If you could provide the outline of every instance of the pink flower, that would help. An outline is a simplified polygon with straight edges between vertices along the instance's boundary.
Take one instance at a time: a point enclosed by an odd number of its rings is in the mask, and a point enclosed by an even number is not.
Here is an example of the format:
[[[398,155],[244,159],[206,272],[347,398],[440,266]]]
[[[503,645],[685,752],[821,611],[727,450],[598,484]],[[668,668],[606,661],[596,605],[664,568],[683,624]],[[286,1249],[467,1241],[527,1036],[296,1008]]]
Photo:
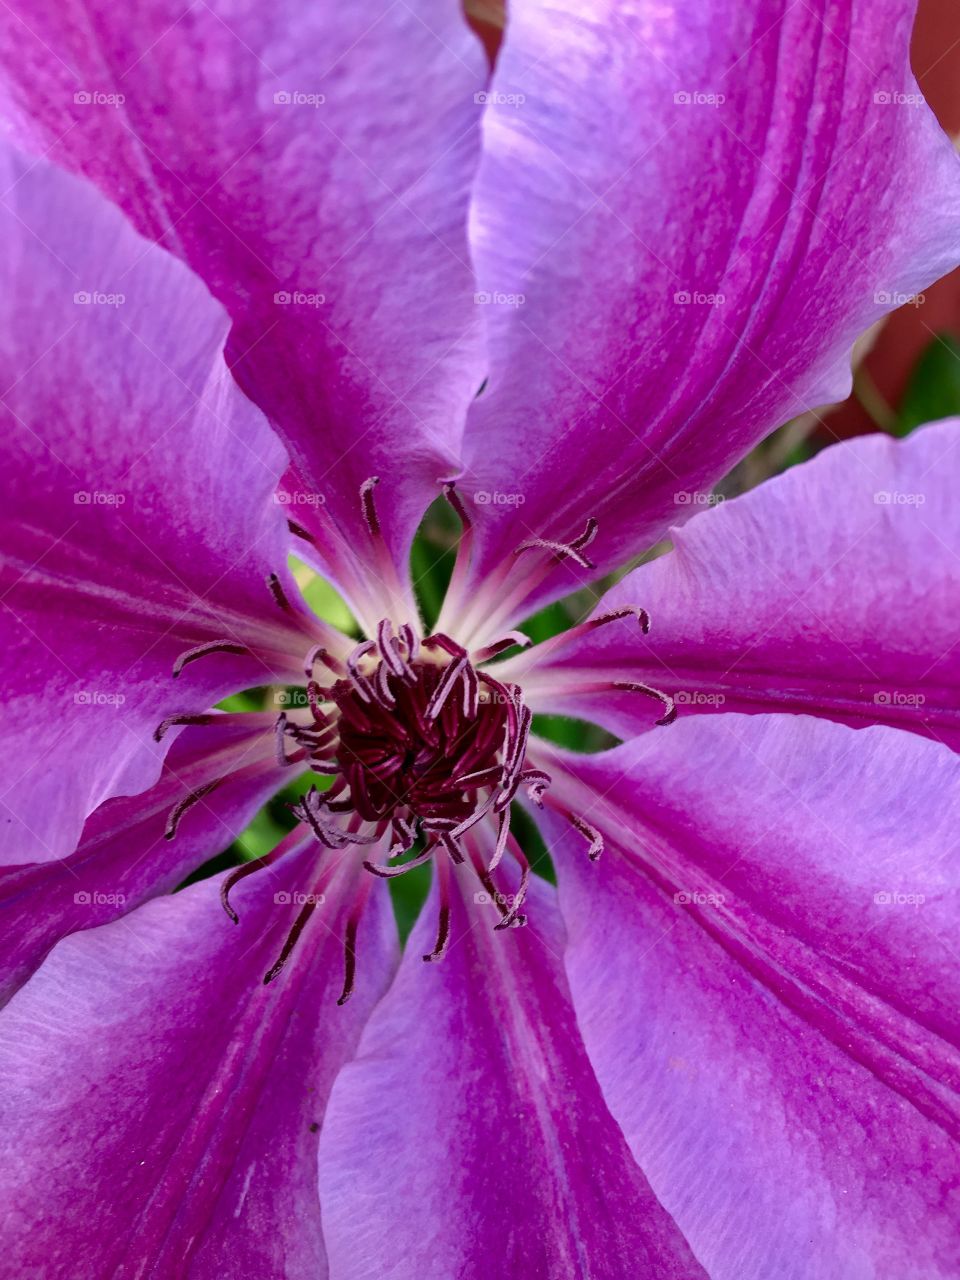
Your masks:
[[[5,677],[0,985],[0,1275],[52,1277],[715,1277],[946,1277],[958,1274],[957,823],[960,813],[957,612],[960,553],[956,423],[843,445],[726,505],[711,497],[715,482],[775,425],[844,395],[854,337],[960,260],[957,159],[918,97],[906,61],[911,12],[901,1],[676,6],[608,1],[514,4],[493,74],[456,4],[145,3],[121,9],[69,0],[17,0],[0,14],[5,59],[0,351],[6,492],[0,516]],[[172,893],[293,776],[314,775],[292,834],[268,857]],[[457,566],[436,628],[422,626],[409,569],[410,542],[428,504],[444,494],[462,521]],[[517,629],[533,611],[646,551],[670,531],[675,549],[626,575],[569,633],[529,648]],[[432,896],[402,952],[384,886],[406,855],[432,863]],[[286,566],[291,550],[335,583],[361,626],[360,642],[312,615]],[[594,756],[563,752],[533,732],[532,715],[554,711],[597,721],[624,741]],[[535,874],[509,825],[514,800],[533,808],[557,866],[557,889]],[[214,711],[225,695],[263,684],[305,693],[268,714]]]

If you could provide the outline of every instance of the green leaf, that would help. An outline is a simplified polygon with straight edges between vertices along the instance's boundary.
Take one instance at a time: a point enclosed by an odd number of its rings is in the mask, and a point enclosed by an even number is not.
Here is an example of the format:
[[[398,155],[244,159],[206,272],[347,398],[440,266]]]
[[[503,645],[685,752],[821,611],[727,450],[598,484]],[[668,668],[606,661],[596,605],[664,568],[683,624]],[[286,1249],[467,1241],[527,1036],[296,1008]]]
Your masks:
[[[960,414],[960,345],[950,332],[937,335],[925,349],[917,361],[902,400],[893,434],[903,437],[921,424]]]

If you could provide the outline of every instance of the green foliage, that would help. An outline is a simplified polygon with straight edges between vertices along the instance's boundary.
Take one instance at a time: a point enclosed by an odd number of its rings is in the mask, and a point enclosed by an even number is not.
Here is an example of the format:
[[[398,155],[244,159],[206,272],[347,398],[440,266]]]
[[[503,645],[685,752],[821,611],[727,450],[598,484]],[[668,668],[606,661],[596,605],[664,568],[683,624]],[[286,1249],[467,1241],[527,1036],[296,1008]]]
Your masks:
[[[950,333],[940,333],[930,342],[917,361],[903,397],[892,433],[898,436],[904,436],[921,424],[960,414],[960,345]]]

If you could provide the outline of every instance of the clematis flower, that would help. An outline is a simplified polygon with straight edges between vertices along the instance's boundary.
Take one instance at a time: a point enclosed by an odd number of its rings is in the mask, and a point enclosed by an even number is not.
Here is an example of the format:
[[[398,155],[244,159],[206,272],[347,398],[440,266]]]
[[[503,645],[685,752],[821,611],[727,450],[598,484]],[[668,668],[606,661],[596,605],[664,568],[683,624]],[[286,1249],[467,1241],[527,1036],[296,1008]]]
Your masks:
[[[957,157],[915,95],[906,57],[911,11],[905,4],[514,4],[493,73],[456,5],[145,4],[123,11],[71,0],[4,7],[0,331],[5,498],[0,517],[5,678],[0,1066],[0,1272],[14,1276],[452,1277],[949,1277],[960,1269],[956,924],[958,896],[957,423],[846,444],[728,504],[712,502],[711,487],[762,435],[795,413],[845,394],[852,340],[880,314],[960,261]],[[408,561],[418,522],[440,496],[461,521],[456,564],[437,626],[421,621]],[[292,777],[302,780],[294,830],[267,855],[171,892],[217,854]],[[651,547],[669,531],[675,549],[628,573],[567,633],[528,647],[523,619]],[[312,613],[287,565],[292,552],[336,586],[359,624],[359,640]],[[593,756],[562,750],[535,731],[537,712],[593,719],[622,742]],[[431,895],[402,950],[383,882],[429,862]],[[517,802],[535,812],[557,868],[554,889],[510,827]],[[218,711],[227,695],[264,685],[277,691],[272,711]]]

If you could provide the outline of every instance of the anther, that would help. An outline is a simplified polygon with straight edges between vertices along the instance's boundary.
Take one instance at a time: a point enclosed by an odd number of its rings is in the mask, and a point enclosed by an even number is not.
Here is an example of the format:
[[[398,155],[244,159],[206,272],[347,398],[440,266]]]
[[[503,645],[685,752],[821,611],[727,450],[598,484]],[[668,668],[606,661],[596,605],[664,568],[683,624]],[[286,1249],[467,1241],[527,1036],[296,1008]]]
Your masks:
[[[290,531],[297,537],[312,544],[316,545],[316,539],[306,528],[295,521],[288,519],[287,524]]]
[[[350,919],[346,926],[344,946],[344,981],[342,990],[337,1002],[338,1006],[342,1007],[353,995],[355,985],[356,967],[356,943],[358,924],[357,919]]]
[[[224,781],[224,778],[218,778],[198,788],[175,805],[168,817],[164,835],[165,839],[170,840],[175,837],[180,822],[185,813]]]
[[[654,723],[659,726],[668,725],[676,719],[677,709],[673,698],[664,692],[641,682],[633,681],[613,681],[610,687],[619,690],[638,693],[660,702],[664,709],[664,714]]]
[[[268,986],[281,972],[295,947],[318,903],[318,896],[312,893],[298,915],[289,933],[278,958],[265,975],[263,979],[263,984]]]
[[[510,631],[498,640],[472,653],[472,660],[476,663],[483,663],[501,654],[511,648],[516,647],[525,648],[532,643],[530,637],[519,631]]]
[[[428,963],[440,961],[444,956],[449,946],[450,938],[450,906],[445,903],[440,906],[439,912],[438,929],[436,942],[432,951],[422,957],[423,961]]]
[[[179,677],[184,667],[201,658],[216,653],[227,653],[241,655],[249,654],[250,650],[248,646],[229,640],[224,639],[204,643],[186,651],[177,658],[172,669],[173,678]]]
[[[603,852],[604,842],[602,834],[582,818],[567,811],[565,815],[570,823],[589,843],[588,856],[591,861],[597,861]]]
[[[381,528],[376,509],[373,491],[380,482],[378,475],[365,480],[360,489],[360,495],[363,517],[370,533],[375,537],[381,537]]]
[[[267,578],[267,583],[275,602],[280,608],[286,612],[293,612],[292,607],[284,591],[279,577],[277,573],[271,572]]]
[[[202,714],[187,714],[170,717],[162,721],[155,729],[153,735],[155,741],[159,743],[171,727],[185,725],[201,726],[209,724],[216,718],[213,714],[206,713]]]
[[[594,517],[590,517],[582,534],[568,543],[539,538],[535,538],[520,544],[515,550],[515,556],[530,550],[550,551],[557,560],[571,559],[585,569],[592,570],[597,567],[589,558],[582,554],[584,548],[593,543],[598,531],[598,522]]]

